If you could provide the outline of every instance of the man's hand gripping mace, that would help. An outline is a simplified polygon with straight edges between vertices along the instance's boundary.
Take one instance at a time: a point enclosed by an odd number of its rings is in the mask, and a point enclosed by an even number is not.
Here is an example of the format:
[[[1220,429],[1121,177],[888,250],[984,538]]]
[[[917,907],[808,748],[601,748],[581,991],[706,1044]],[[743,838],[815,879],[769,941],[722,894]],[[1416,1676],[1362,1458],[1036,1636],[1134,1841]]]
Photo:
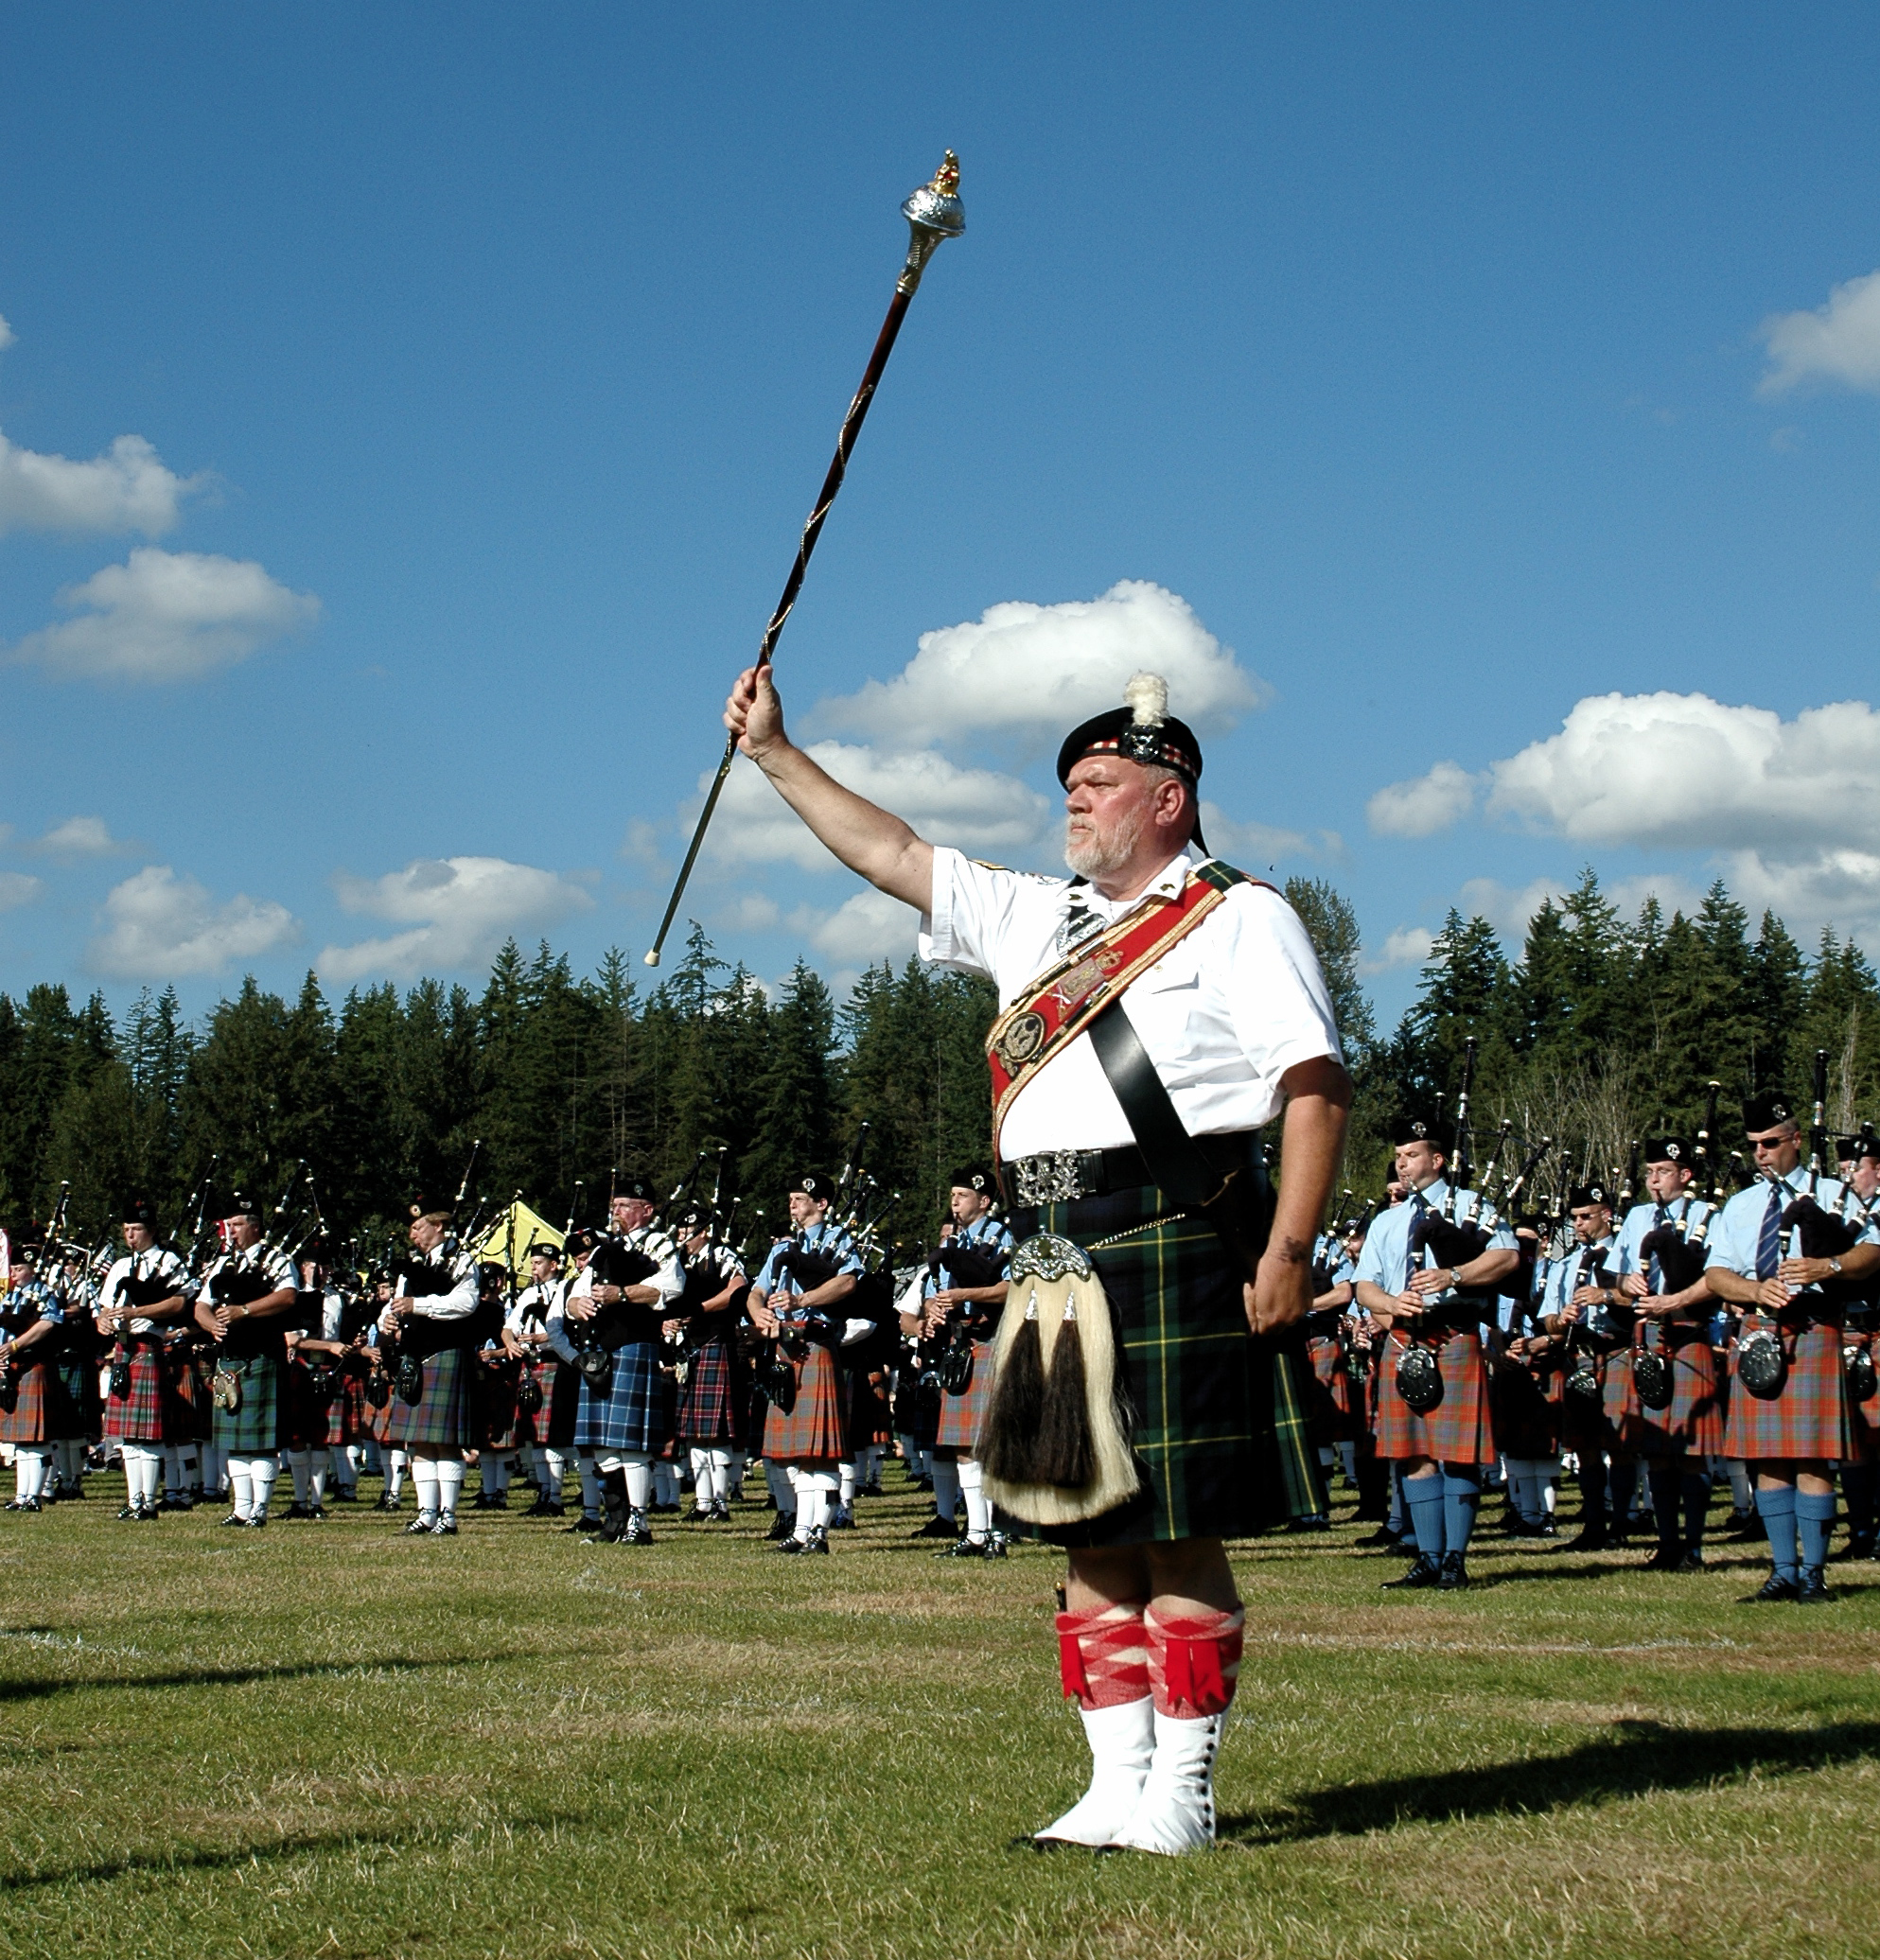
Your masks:
[[[755,665],[768,665],[799,594],[821,528],[843,483],[847,465],[906,312],[929,259],[942,240],[961,235],[965,227],[963,207],[958,194],[958,164],[950,149],[932,182],[916,190],[901,206],[911,232],[906,258],[866,370],[841,425],[835,454],[815,506],[802,530],[796,557],[778,604],[764,635]],[[736,737],[730,737],[711,787],[653,945],[643,957],[645,965],[656,967],[736,754]]]

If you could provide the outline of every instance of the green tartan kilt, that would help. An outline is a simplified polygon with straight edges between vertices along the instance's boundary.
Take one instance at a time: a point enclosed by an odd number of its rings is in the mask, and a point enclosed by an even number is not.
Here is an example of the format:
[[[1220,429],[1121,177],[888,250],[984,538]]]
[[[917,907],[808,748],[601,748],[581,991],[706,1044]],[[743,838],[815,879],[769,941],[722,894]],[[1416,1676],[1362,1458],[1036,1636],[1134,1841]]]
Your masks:
[[[1329,1508],[1316,1452],[1308,1443],[1310,1369],[1302,1327],[1281,1340],[1257,1339],[1248,1331],[1240,1269],[1205,1219],[1180,1216],[1157,1187],[1146,1186],[1013,1212],[1010,1223],[1015,1239],[1045,1230],[1069,1238],[1089,1251],[1116,1314],[1119,1336],[1119,1392],[1131,1410],[1131,1437],[1145,1475],[1142,1490],[1115,1511],[1073,1527],[1015,1528],[1052,1543],[1080,1548],[1244,1536]]]
[[[235,1457],[269,1455],[281,1449],[283,1439],[282,1414],[284,1361],[270,1356],[252,1356],[245,1358],[223,1359],[218,1364],[237,1374],[240,1383],[239,1406],[233,1413],[216,1405],[213,1417],[213,1439],[215,1446]]]

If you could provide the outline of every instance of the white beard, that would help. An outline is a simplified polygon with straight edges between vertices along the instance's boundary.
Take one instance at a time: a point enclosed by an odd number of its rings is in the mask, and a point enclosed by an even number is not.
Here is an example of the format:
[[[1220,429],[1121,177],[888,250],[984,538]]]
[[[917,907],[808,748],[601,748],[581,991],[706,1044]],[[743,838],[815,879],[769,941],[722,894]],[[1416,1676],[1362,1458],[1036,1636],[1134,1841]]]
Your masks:
[[[1125,865],[1133,853],[1143,830],[1146,814],[1139,809],[1121,818],[1107,840],[1093,832],[1087,832],[1079,842],[1074,842],[1067,818],[1064,855],[1067,866],[1076,875],[1086,878],[1099,877]]]

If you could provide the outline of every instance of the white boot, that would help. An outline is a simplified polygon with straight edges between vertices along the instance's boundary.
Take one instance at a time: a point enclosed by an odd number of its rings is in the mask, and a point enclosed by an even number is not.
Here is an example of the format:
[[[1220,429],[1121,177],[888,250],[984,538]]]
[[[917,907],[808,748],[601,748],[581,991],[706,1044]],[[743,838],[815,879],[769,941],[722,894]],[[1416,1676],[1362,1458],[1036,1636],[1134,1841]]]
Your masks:
[[[1136,1812],[1155,1749],[1156,1733],[1152,1698],[1147,1696],[1136,1702],[1080,1711],[1093,1759],[1092,1778],[1084,1796],[1060,1818],[1033,1835],[1039,1845],[1069,1844],[1098,1847],[1110,1843]]]
[[[1207,1846],[1217,1835],[1212,1773],[1225,1718],[1223,1714],[1185,1721],[1157,1712],[1153,1719],[1154,1752],[1136,1809],[1126,1825],[1106,1842],[1112,1846],[1175,1855]]]

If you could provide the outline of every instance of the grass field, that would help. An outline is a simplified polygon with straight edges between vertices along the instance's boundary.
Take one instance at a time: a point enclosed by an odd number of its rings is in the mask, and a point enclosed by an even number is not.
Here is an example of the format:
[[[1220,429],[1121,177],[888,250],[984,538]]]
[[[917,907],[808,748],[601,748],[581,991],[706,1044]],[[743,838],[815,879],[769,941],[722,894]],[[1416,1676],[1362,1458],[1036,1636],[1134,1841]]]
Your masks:
[[[731,1531],[668,1526],[651,1549],[597,1548],[515,1515],[467,1515],[455,1541],[410,1540],[363,1506],[322,1524],[220,1532],[211,1514],[119,1526],[117,1480],[93,1478],[87,1501],[0,1522],[0,1762],[5,1774],[0,1952],[16,1956],[375,1955],[1622,1955],[1879,1952],[1880,1566],[1837,1566],[1839,1603],[1819,1610],[1738,1605],[1764,1571],[1746,1547],[1700,1577],[1642,1572],[1636,1553],[1575,1557],[1485,1536],[1467,1596],[1379,1594],[1397,1566],[1348,1549],[1354,1531],[1255,1542],[1236,1555],[1250,1613],[1241,1694],[1221,1768],[1221,1846],[1187,1861],[1035,1854],[1012,1845],[1081,1789],[1084,1758],[1076,1720],[1058,1697],[1049,1620],[1057,1558],[1024,1549],[1003,1565],[937,1565],[907,1534],[922,1514],[897,1471],[829,1559],[781,1560],[756,1541],[768,1514],[747,1505]]]

